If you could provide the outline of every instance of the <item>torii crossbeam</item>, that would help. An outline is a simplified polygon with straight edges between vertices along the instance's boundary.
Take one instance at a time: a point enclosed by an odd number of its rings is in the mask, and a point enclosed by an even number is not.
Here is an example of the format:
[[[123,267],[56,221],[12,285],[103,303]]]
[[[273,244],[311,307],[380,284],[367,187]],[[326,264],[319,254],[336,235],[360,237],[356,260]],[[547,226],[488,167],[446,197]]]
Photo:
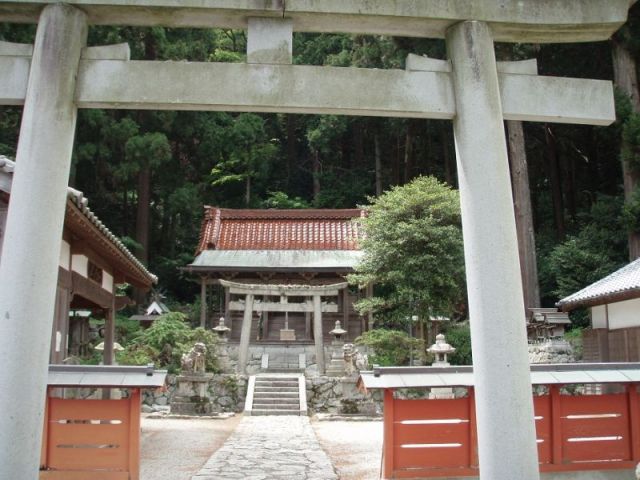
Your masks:
[[[90,107],[324,113],[452,119],[456,143],[475,372],[480,471],[482,480],[538,479],[537,452],[530,387],[522,293],[503,119],[607,125],[615,119],[611,82],[540,77],[533,71],[496,63],[493,41],[549,43],[606,40],[626,21],[629,0],[326,0],[73,0],[61,5],[55,0],[0,0],[0,21],[38,22],[35,46],[0,44],[0,103],[24,106],[0,275],[0,377],[14,394],[0,396],[0,463],[4,478],[37,479],[48,355],[64,209],[77,109]],[[84,48],[88,24],[244,28],[248,30],[248,63],[244,65],[176,62],[131,62],[121,48]],[[291,66],[292,31],[364,33],[446,38],[449,61],[410,58],[407,71]]]

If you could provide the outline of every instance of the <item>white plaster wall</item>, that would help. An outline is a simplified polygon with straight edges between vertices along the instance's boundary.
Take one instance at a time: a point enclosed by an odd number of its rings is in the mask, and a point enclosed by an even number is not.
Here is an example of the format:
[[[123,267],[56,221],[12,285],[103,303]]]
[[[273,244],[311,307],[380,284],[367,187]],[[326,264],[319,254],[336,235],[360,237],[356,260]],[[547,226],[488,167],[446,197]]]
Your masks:
[[[102,288],[108,291],[108,292],[113,293],[113,287],[114,285],[113,278],[110,274],[103,270],[102,275]]]
[[[625,328],[640,326],[640,298],[608,304],[609,327],[611,330]]]
[[[599,328],[607,328],[606,317],[606,307],[603,305],[599,305],[591,308],[591,318],[592,328],[596,329]]]
[[[62,240],[59,262],[59,266],[65,269],[65,270],[69,270],[71,262],[71,250],[70,245],[67,241]]]
[[[76,272],[84,277],[88,277],[88,258],[84,255],[78,254],[74,254],[72,257],[71,268],[73,269],[71,270]]]

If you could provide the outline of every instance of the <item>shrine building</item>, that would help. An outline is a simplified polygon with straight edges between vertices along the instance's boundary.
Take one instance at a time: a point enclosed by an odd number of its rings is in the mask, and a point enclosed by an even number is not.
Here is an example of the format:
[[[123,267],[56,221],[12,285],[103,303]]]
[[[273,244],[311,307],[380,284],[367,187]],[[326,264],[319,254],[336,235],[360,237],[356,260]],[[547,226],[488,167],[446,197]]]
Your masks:
[[[68,187],[61,251],[59,257],[55,309],[49,360],[51,364],[60,364],[69,356],[82,356],[89,353],[90,330],[89,317],[104,318],[104,339],[103,364],[110,364],[114,362],[113,346],[114,342],[115,312],[132,302],[128,296],[117,296],[117,285],[126,283],[147,291],[158,279],[148,271],[88,207],[88,201],[82,192]],[[15,162],[0,155],[0,263],[2,259],[2,249],[7,211],[10,199]]]
[[[355,219],[364,216],[364,210],[358,209],[327,210],[315,209],[280,210],[224,209],[206,206],[195,260],[184,269],[200,277],[201,287],[201,326],[217,326],[219,315],[224,317],[226,326],[230,328],[229,339],[231,343],[240,343],[240,370],[243,369],[243,351],[251,344],[315,344],[317,354],[332,340],[331,332],[339,320],[346,331],[345,340],[353,340],[368,328],[369,321],[359,315],[352,306],[361,294],[348,286],[345,277],[352,271],[362,255],[358,243],[363,233]],[[216,285],[221,300],[210,302],[218,305],[211,316],[207,308],[207,294],[210,285]]]

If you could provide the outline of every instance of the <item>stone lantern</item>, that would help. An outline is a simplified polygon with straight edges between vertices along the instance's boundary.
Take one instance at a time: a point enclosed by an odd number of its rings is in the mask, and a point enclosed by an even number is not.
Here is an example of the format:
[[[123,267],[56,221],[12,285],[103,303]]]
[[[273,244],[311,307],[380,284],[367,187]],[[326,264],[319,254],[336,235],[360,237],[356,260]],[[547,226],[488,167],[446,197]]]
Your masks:
[[[336,343],[340,343],[342,340],[343,335],[344,335],[348,332],[341,327],[341,323],[338,319],[335,324],[335,328],[329,332],[330,334],[334,336],[335,340],[333,341]]]
[[[218,325],[211,330],[215,331],[218,335],[220,340],[222,341],[226,341],[227,339],[226,335],[230,330],[230,328],[225,325],[225,321],[224,317],[220,317]]]
[[[438,334],[436,337],[436,342],[432,346],[427,349],[427,352],[434,354],[436,358],[432,365],[435,366],[449,366],[447,356],[454,353],[456,349],[446,342],[444,334]]]
[[[427,349],[427,352],[434,354],[436,358],[432,365],[434,367],[447,367],[451,365],[448,362],[447,356],[455,352],[457,350],[446,342],[444,334],[438,334],[436,337],[436,343]],[[432,387],[429,396],[430,399],[448,399],[455,398],[455,396],[452,388],[448,387]]]
[[[328,333],[334,336],[334,340],[332,343],[332,354],[330,363],[327,369],[327,376],[340,377],[345,375],[345,364],[343,351],[342,347],[343,343],[343,336],[348,332],[341,327],[341,323],[338,319],[335,324],[335,328]]]

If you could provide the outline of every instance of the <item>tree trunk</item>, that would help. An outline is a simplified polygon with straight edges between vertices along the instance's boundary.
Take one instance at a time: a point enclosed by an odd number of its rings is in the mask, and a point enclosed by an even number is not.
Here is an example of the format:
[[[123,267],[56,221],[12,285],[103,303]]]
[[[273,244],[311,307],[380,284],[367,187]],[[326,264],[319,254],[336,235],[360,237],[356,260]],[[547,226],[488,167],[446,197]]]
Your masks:
[[[147,266],[149,257],[149,239],[150,217],[150,191],[151,171],[147,162],[138,173],[137,197],[138,197],[137,207],[136,228],[136,240],[140,245],[140,249],[138,253],[138,259]]]
[[[401,139],[397,134],[396,137],[395,154],[393,158],[392,169],[392,185],[399,185],[401,176],[400,172],[401,170],[401,156],[400,152],[401,150],[400,145]]]
[[[380,141],[378,132],[376,132],[374,136],[374,145],[375,167],[375,188],[376,196],[380,196],[382,193],[382,167],[381,152]]]
[[[296,128],[296,117],[292,114],[286,114],[287,143],[286,185],[289,186],[291,178],[291,174],[293,167],[296,163],[297,157]]]
[[[312,154],[312,165],[313,187],[313,198],[315,203],[318,202],[321,189],[320,178],[320,164],[319,151],[315,150]]]
[[[638,89],[638,80],[635,60],[623,44],[614,40],[612,50],[613,60],[614,78],[615,84],[629,97],[634,112],[640,112],[640,93]],[[630,168],[624,160],[622,162],[623,178],[625,201],[629,202],[640,181],[640,177],[639,172]],[[631,232],[628,236],[629,257],[631,262],[640,256],[640,234],[636,232]]]
[[[364,161],[364,131],[362,122],[358,119],[356,119],[353,124],[354,134],[354,158],[353,167],[357,168],[363,165]]]
[[[545,138],[547,147],[548,167],[548,172],[551,190],[556,230],[556,237],[559,242],[564,241],[566,233],[564,214],[564,208],[561,187],[561,181],[558,160],[557,144],[555,136],[548,125],[545,125]]]
[[[412,177],[413,165],[413,146],[412,123],[409,119],[407,122],[407,129],[405,139],[404,164],[403,179],[403,183],[406,184],[410,181]]]
[[[251,198],[251,177],[249,173],[246,178],[245,185],[245,193],[244,197],[245,202],[245,206],[248,207],[250,206]]]
[[[528,308],[540,307],[540,298],[536,258],[535,241],[530,189],[523,126],[521,121],[507,121],[508,146],[515,216],[519,251],[519,255],[524,298],[525,316]]]
[[[443,159],[444,163],[444,171],[445,179],[446,183],[456,188],[457,184],[455,177],[452,167],[452,161],[450,153],[448,129],[450,128],[449,123],[441,122],[440,137],[441,142]]]

